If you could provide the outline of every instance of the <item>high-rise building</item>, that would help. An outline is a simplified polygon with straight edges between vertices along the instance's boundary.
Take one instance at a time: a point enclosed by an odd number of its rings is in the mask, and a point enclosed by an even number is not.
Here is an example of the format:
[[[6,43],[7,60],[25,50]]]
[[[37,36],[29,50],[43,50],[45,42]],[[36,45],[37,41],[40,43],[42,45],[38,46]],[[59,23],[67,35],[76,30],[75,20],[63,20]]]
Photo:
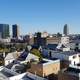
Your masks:
[[[12,25],[12,26],[13,38],[18,38],[19,36],[19,26],[16,24]]]
[[[67,24],[64,25],[63,34],[67,36],[69,33],[69,29]]]
[[[46,44],[46,38],[42,37],[41,36],[41,32],[36,33],[36,35],[38,36],[34,37],[34,44],[38,46],[45,46]]]
[[[0,24],[0,37],[2,38],[6,38],[10,37],[9,26],[8,24]]]

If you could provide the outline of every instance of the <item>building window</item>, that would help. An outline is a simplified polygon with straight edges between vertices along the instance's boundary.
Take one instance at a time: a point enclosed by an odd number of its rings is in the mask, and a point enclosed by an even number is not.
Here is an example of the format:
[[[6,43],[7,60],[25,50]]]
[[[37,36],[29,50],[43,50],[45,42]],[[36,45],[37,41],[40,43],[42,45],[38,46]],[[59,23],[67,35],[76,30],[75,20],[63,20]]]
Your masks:
[[[80,55],[79,56],[80,58]]]
[[[77,57],[75,56],[73,56],[73,59]]]
[[[8,61],[8,64],[10,64],[10,61]]]

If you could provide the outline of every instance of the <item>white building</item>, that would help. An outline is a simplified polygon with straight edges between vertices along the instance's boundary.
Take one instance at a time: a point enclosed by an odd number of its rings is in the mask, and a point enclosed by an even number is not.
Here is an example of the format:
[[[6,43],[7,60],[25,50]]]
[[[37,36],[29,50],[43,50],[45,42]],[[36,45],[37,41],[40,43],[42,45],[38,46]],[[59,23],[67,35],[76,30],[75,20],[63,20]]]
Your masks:
[[[69,42],[69,37],[67,36],[62,36],[61,39],[61,44],[68,44]]]
[[[15,60],[19,57],[20,53],[23,53],[21,52],[11,52],[13,53],[8,53],[4,60],[4,62],[5,66],[9,64]]]

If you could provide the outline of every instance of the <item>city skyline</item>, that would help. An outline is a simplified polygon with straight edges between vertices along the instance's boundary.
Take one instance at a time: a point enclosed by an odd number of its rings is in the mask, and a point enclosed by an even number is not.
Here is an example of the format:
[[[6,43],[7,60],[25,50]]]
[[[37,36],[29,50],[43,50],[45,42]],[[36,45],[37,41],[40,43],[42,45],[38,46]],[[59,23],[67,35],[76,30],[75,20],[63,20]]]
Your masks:
[[[80,4],[79,6],[80,1],[78,0],[59,0],[61,1],[57,0],[26,0],[28,1],[24,0],[23,1],[21,0],[12,0],[14,1],[8,0],[1,0],[0,3],[0,11],[1,9],[0,18],[0,23],[5,24],[10,24],[10,26],[11,28],[13,24],[18,24],[20,27],[21,34],[26,34],[30,32],[33,33],[39,31],[44,32],[42,31],[46,31],[50,33],[55,33],[59,32],[61,33],[63,32],[63,28],[65,24],[68,24],[69,28],[70,31],[68,32],[73,33],[80,33],[80,26],[79,28],[80,24],[79,22],[80,20],[80,15],[79,17],[80,11]]]

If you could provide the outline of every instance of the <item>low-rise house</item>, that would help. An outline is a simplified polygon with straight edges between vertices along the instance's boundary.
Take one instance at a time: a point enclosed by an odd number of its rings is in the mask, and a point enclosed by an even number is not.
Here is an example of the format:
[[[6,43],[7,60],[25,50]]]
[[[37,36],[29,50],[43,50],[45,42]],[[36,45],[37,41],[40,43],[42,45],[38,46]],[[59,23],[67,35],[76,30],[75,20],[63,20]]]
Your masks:
[[[59,70],[60,70],[60,60],[58,59],[51,60],[43,59],[43,61],[39,62],[35,61],[31,63],[31,67],[28,71],[36,75],[43,77],[48,77],[53,74],[54,77],[51,78],[55,78],[55,80],[57,79],[57,75]]]
[[[64,45],[62,44],[49,44],[44,48],[42,49],[42,53],[44,57],[50,57],[51,58],[54,52],[55,54],[58,53],[63,52],[70,51],[70,49],[69,44]]]
[[[60,68],[68,67],[70,65],[68,64],[74,65],[80,63],[80,53],[72,51],[67,51],[63,52],[51,53],[52,58],[57,58],[61,60],[61,65],[62,67]]]
[[[5,66],[9,64],[18,58],[21,52],[11,52],[13,53],[8,53],[4,59],[4,64]]]
[[[36,60],[38,61],[39,59],[40,58],[30,53],[24,52],[17,58],[17,59],[12,61],[12,62],[7,65],[6,64],[6,68],[11,69],[11,70],[16,71],[20,73],[24,72],[24,70],[27,70],[28,64],[29,63],[31,62],[29,61]]]

